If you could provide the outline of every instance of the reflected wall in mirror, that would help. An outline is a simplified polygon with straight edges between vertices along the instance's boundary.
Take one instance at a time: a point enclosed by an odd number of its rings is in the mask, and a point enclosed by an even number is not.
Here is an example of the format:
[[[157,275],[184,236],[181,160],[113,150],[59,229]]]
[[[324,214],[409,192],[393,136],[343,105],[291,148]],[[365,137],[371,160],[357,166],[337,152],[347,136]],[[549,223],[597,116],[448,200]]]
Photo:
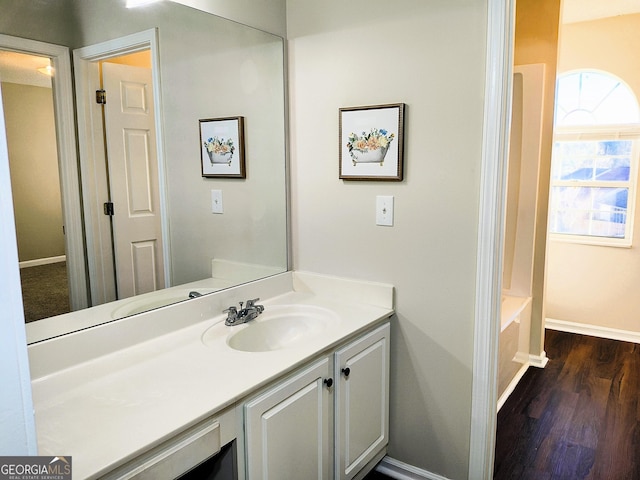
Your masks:
[[[29,322],[70,311],[63,226],[63,218],[59,177],[54,107],[49,57],[32,55],[12,51],[0,50],[0,78],[5,120],[17,243],[19,255],[25,321]]]
[[[287,270],[286,218],[284,63],[283,40],[279,37],[176,3],[164,2],[136,9],[124,9],[124,0],[70,0],[55,2],[56,8],[46,2],[15,0],[0,21],[0,33],[66,45],[71,49],[85,47],[151,29],[157,29],[160,103],[159,121],[162,156],[160,171],[167,251],[166,284],[172,289],[154,297],[146,296],[122,300],[78,313],[73,313],[38,321],[28,325],[28,337],[33,341],[147,310],[170,302],[186,300],[190,290],[201,288],[204,293]],[[200,171],[199,118],[243,116],[245,120],[246,179],[219,179],[203,178]],[[224,198],[224,214],[212,214],[211,190],[221,190]],[[47,19],[46,28],[35,28],[30,19]],[[86,169],[81,172],[83,187],[87,186]],[[90,270],[89,286],[98,283]],[[81,158],[81,170],[86,165]],[[89,256],[101,253],[89,251]]]

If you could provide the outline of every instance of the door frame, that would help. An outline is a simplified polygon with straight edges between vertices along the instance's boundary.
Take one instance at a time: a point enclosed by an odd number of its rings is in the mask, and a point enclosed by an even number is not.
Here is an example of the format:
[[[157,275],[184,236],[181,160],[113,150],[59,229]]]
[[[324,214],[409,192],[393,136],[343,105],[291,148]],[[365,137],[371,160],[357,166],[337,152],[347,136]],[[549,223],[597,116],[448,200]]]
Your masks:
[[[37,440],[29,365],[21,289],[13,203],[4,114],[0,90],[0,267],[3,283],[0,289],[0,302],[3,312],[3,320],[0,324],[0,362],[2,369],[3,394],[0,400],[0,410],[2,414],[3,432],[9,432],[0,437],[0,452],[10,452],[14,455],[37,455]]]
[[[110,218],[103,213],[103,203],[108,197],[108,185],[102,115],[101,108],[95,102],[95,91],[99,82],[99,62],[111,58],[150,49],[151,55],[156,137],[156,144],[162,230],[165,287],[170,286],[170,254],[165,161],[163,143],[160,72],[157,29],[154,28],[130,35],[74,50],[73,55],[75,71],[77,108],[78,114],[78,139],[86,232],[87,253],[87,263],[91,281],[90,285],[92,306],[116,300]]]
[[[474,340],[472,373],[468,480],[493,478],[497,421],[497,376],[503,258],[506,212],[506,180],[509,146],[515,29],[515,14],[516,0],[487,0],[487,26],[485,68],[484,113],[481,169],[476,262],[476,294],[474,314]]]
[[[85,252],[79,175],[77,157],[70,53],[68,47],[0,34],[0,49],[22,53],[49,57],[55,72],[52,82],[58,161],[62,207],[65,230],[65,244],[69,289],[70,310],[75,311],[89,306]]]

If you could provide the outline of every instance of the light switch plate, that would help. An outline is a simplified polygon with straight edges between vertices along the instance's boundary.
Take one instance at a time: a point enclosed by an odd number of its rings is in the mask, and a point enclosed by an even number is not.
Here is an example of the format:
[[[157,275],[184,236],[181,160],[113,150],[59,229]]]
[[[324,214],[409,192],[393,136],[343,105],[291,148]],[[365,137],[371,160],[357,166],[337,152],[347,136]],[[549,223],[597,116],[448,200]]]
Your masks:
[[[217,214],[223,214],[223,209],[222,190],[211,190],[212,209],[212,213]]]
[[[394,206],[394,196],[376,196],[376,225],[387,226],[393,226]]]

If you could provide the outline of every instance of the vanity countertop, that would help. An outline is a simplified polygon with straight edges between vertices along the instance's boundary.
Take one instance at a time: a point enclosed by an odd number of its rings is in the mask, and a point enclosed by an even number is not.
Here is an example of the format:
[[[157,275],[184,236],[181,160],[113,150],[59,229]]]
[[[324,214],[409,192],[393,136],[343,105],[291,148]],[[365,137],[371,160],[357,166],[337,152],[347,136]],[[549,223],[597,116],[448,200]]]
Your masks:
[[[276,276],[135,316],[103,326],[99,336],[89,330],[78,332],[30,346],[30,360],[32,364],[32,384],[39,455],[72,456],[74,478],[96,478],[136,457],[189,427],[229,407],[271,381],[393,314],[393,286],[348,280],[312,274],[287,272]],[[265,352],[236,351],[227,345],[227,336],[249,326],[224,326],[224,315],[207,316],[206,312],[217,311],[231,298],[236,298],[232,303],[250,298],[261,290],[272,294],[262,296],[265,313],[277,305],[307,305],[331,310],[338,318],[330,327],[289,347]],[[142,336],[128,343],[121,337],[138,323],[145,328],[158,321],[160,334]],[[57,355],[66,359],[52,360]]]

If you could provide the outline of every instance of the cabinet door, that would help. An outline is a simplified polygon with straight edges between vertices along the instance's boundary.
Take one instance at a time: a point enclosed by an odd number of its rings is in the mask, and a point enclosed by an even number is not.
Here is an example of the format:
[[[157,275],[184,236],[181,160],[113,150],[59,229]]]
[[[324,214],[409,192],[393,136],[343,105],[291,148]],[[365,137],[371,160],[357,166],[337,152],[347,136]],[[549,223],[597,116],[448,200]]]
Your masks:
[[[388,444],[389,339],[390,329],[388,322],[372,332],[340,349],[336,352],[335,373],[336,380],[335,443],[336,467],[335,478],[340,479],[351,479]]]
[[[329,446],[332,433],[331,426],[331,380],[328,387],[325,381],[332,375],[329,358],[324,358],[298,374],[264,393],[245,405],[246,474],[248,479],[253,480],[259,479],[282,480],[319,479],[326,480],[330,478],[332,465]]]

